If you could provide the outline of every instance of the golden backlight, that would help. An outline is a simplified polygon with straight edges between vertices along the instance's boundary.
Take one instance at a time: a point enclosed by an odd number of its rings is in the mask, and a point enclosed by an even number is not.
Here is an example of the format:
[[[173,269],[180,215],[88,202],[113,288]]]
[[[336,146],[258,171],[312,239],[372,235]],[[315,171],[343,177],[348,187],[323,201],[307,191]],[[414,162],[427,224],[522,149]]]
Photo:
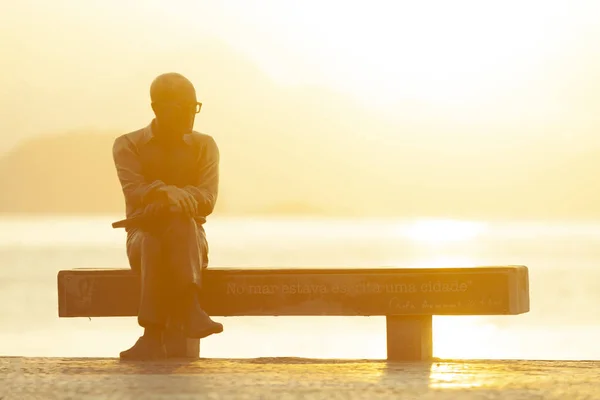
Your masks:
[[[539,74],[558,52],[565,50],[571,38],[566,32],[581,22],[569,15],[577,8],[565,2],[400,1],[396,2],[288,1],[224,2],[217,6],[193,0],[166,2],[155,0],[152,4],[188,28],[196,27],[195,33],[199,35],[208,27],[198,22],[208,10],[229,21],[222,26],[217,26],[216,21],[208,22],[209,28],[252,57],[279,82],[288,84],[319,83],[346,91],[375,106],[389,106],[400,100],[420,100],[437,105],[476,108],[489,106],[488,102],[498,96],[514,95]],[[181,14],[182,8],[190,11]]]
[[[431,220],[425,220],[417,221],[407,229],[401,229],[399,234],[417,242],[424,243],[438,243],[459,242],[474,238],[478,235],[485,231],[485,224],[477,222],[448,220],[440,219],[433,219]]]
[[[0,11],[0,46],[8,60],[0,75],[2,110],[0,152],[32,139],[1,161],[0,182],[7,194],[0,201],[7,212],[107,213],[122,214],[123,201],[109,153],[115,136],[144,126],[152,116],[148,95],[149,82],[159,73],[177,70],[192,79],[204,107],[196,122],[196,129],[213,135],[221,148],[222,181],[216,216],[307,214],[318,216],[413,218],[418,222],[394,230],[394,235],[410,240],[419,253],[411,266],[398,259],[397,267],[470,267],[479,263],[476,239],[487,231],[485,224],[457,220],[463,218],[487,219],[539,215],[552,218],[584,212],[597,215],[597,155],[587,164],[573,164],[580,152],[599,149],[600,1],[439,1],[199,0],[102,1],[58,0],[49,2],[11,2],[11,10]],[[489,352],[497,328],[482,317],[434,318],[435,357],[482,358]],[[281,247],[261,255],[260,263],[267,263],[284,252]],[[252,232],[230,247],[243,246],[256,232]],[[448,219],[418,220],[426,215]],[[327,259],[315,253],[313,259]]]
[[[477,249],[474,241],[486,232],[486,225],[482,223],[442,219],[418,220],[406,229],[401,230],[400,234],[414,242],[416,246],[423,246],[430,255],[410,266],[423,268],[466,267],[474,267],[479,264],[475,258],[461,256],[449,255],[443,250],[448,246],[457,245],[470,248],[474,255]],[[484,322],[484,318],[471,316],[465,317],[442,317],[436,316],[433,324],[434,336],[434,356],[443,359],[461,358],[466,359],[483,357],[489,349],[490,343],[487,341],[496,329],[494,325]]]

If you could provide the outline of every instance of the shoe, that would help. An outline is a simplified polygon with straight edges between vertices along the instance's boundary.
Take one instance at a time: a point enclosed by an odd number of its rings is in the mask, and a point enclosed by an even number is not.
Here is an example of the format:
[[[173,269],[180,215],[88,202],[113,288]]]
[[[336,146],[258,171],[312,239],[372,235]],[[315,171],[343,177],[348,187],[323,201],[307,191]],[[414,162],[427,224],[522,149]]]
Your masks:
[[[223,332],[223,324],[213,321],[199,305],[197,302],[193,302],[190,312],[188,313],[188,317],[185,326],[185,332],[187,337],[201,339],[211,335]]]
[[[167,358],[167,352],[162,338],[151,338],[147,336],[141,336],[131,348],[120,353],[120,358],[123,360],[147,361],[156,360],[161,360]]]

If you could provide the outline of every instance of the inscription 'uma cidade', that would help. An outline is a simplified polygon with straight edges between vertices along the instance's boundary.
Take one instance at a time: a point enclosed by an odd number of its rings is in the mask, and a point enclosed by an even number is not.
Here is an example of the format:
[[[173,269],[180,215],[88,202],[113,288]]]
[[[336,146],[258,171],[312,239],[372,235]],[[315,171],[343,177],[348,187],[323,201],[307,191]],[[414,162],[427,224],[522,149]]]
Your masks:
[[[303,284],[299,283],[281,284],[269,284],[227,283],[227,295],[272,295],[276,294],[291,295],[332,294],[346,295],[369,294],[375,294],[432,293],[466,292],[472,283],[472,281],[463,282],[455,281],[448,282],[436,281],[429,281],[418,284],[414,283],[391,283],[387,284],[371,283],[372,282],[347,285],[341,284]]]

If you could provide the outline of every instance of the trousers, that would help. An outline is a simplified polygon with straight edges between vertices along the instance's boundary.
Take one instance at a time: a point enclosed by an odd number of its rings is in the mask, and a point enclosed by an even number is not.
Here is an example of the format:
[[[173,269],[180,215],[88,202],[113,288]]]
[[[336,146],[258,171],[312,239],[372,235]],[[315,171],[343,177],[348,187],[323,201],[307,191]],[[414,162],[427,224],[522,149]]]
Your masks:
[[[141,281],[141,295],[138,313],[138,324],[143,327],[156,327],[165,328],[170,321],[183,319],[187,300],[194,291],[199,294],[202,287],[202,271],[208,266],[208,246],[203,225],[198,225],[194,219],[181,214],[170,214],[142,227],[134,228],[128,231],[126,245],[127,255],[131,269],[139,274]]]

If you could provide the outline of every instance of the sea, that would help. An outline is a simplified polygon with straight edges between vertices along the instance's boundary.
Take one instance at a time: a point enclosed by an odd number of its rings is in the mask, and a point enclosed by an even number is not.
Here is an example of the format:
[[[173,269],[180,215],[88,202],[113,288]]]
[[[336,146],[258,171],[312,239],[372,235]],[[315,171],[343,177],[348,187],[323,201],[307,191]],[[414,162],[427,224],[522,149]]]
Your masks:
[[[210,266],[251,268],[256,267],[442,267],[524,265],[529,268],[531,305],[530,313],[512,316],[456,316],[434,317],[434,357],[446,359],[559,360],[600,360],[600,221],[478,221],[443,219],[351,219],[296,217],[234,217],[212,216],[205,226],[210,247]],[[127,268],[124,231],[111,228],[111,222],[121,219],[121,215],[83,216],[40,216],[2,215],[0,219],[0,356],[43,357],[118,357],[119,352],[133,344],[142,331],[134,317],[106,318],[58,318],[57,272],[62,269],[89,267]],[[201,340],[201,356],[208,358],[294,357],[344,359],[385,359],[385,317],[214,317],[225,325],[224,333]]]

